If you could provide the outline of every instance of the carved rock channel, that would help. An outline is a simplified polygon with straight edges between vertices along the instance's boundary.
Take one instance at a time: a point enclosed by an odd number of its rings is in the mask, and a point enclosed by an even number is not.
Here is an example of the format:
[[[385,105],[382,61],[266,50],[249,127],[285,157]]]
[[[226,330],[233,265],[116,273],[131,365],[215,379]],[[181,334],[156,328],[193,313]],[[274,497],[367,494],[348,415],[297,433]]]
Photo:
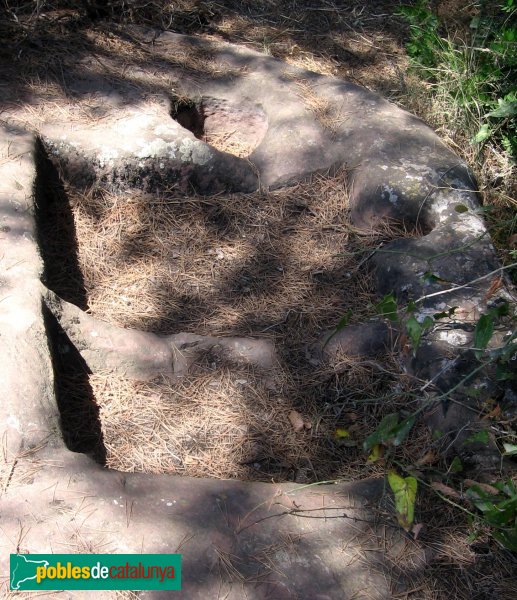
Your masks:
[[[402,303],[417,299],[417,318],[458,307],[446,326],[430,333],[414,358],[405,352],[398,330],[379,322],[345,328],[329,341],[329,332],[308,353],[313,364],[335,360],[341,351],[369,358],[383,352],[399,352],[409,372],[445,392],[461,380],[472,366],[471,344],[475,316],[505,300],[515,312],[514,298],[504,279],[495,293],[489,293],[495,275],[502,273],[479,209],[475,183],[467,166],[420,120],[369,91],[352,84],[291,67],[275,59],[244,48],[212,44],[182,35],[134,29],[132,35],[155,42],[148,49],[156,64],[181,52],[198,51],[204,43],[224,75],[201,80],[170,62],[168,76],[179,83],[189,103],[175,108],[172,91],[148,95],[145,87],[119,85],[94,70],[95,58],[86,56],[79,71],[64,74],[74,104],[84,101],[100,119],[94,122],[47,120],[36,127],[21,127],[13,108],[0,132],[3,160],[0,164],[4,272],[0,281],[0,351],[3,363],[0,383],[2,432],[13,468],[1,500],[2,529],[11,535],[6,547],[15,552],[19,522],[30,524],[24,535],[22,548],[39,553],[71,544],[78,519],[82,522],[81,539],[99,542],[99,532],[105,532],[104,552],[172,552],[181,547],[184,556],[184,598],[209,598],[220,583],[215,567],[223,556],[237,557],[244,584],[225,583],[228,598],[241,598],[244,585],[258,598],[329,598],[336,599],[368,589],[387,599],[392,592],[388,581],[365,563],[349,571],[343,556],[355,561],[363,537],[376,527],[374,506],[382,496],[382,481],[375,480],[321,487],[317,493],[294,484],[277,485],[157,476],[107,471],[86,456],[68,451],[59,430],[59,410],[44,317],[54,319],[91,371],[108,368],[138,379],[184,376],[201,350],[215,349],[234,361],[251,363],[273,375],[278,366],[274,347],[255,338],[229,338],[181,333],[165,337],[120,328],[100,322],[40,283],[43,270],[34,215],[37,140],[71,186],[119,191],[135,189],[156,192],[171,187],[185,193],[245,192],[288,185],[320,172],[346,166],[350,173],[352,222],[358,228],[369,231],[389,220],[401,222],[416,235],[385,244],[371,259],[380,296],[391,292]],[[495,388],[490,370],[481,370],[430,412],[429,421],[436,429],[457,431],[476,418],[472,408]],[[279,550],[285,531],[302,539],[298,553],[305,561],[286,561]],[[241,156],[217,150],[215,134],[233,137]],[[309,525],[291,516],[323,509],[328,518]],[[278,544],[276,568],[265,570],[261,557],[272,544]],[[330,121],[310,111],[308,96],[325,104]],[[348,539],[340,554],[327,540]],[[144,75],[134,66],[126,75],[135,83]],[[481,389],[481,397],[470,398],[468,387]],[[441,280],[422,278],[429,269]],[[0,563],[5,573],[7,552],[2,554]],[[18,487],[8,485],[19,471]],[[454,284],[444,291],[443,280]],[[234,133],[244,118],[246,125]]]

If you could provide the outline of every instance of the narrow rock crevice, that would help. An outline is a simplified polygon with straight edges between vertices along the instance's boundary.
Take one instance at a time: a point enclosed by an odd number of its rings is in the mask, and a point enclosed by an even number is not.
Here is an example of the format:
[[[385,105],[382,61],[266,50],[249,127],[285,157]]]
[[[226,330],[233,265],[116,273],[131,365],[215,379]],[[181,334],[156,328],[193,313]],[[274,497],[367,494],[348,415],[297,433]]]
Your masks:
[[[99,463],[104,465],[106,461],[106,450],[104,444],[99,412],[89,380],[91,372],[83,358],[53,314],[43,301],[42,309],[54,375],[54,383],[55,395],[60,415],[60,425],[64,441],[69,450],[90,455]]]

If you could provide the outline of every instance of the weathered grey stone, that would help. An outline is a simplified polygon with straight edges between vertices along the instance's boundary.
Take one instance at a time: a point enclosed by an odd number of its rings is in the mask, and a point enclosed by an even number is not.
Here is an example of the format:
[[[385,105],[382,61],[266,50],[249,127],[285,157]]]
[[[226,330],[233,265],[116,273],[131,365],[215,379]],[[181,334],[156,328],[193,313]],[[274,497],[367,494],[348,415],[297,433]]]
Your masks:
[[[385,356],[394,349],[398,335],[397,330],[385,322],[379,321],[357,325],[350,325],[337,332],[331,331],[324,333],[318,342],[308,349],[307,356],[311,364],[316,365],[323,363],[328,363],[336,367],[340,370],[346,370],[348,364],[341,359],[367,359]]]
[[[292,67],[281,61],[248,49],[167,32],[161,33],[133,27],[133,35],[153,44],[146,46],[150,61],[155,61],[157,80],[151,72],[125,65],[125,74],[135,82],[142,81],[142,90],[102,77],[94,67],[95,61],[85,58],[82,70],[65,77],[75,102],[88,98],[88,110],[103,117],[93,124],[48,122],[38,128],[51,155],[75,184],[81,186],[97,183],[115,190],[125,187],[136,187],[151,191],[171,185],[187,193],[192,187],[203,193],[217,193],[223,190],[251,191],[260,185],[273,188],[288,184],[314,173],[346,164],[350,169],[352,217],[356,225],[367,229],[387,220],[403,221],[409,226],[428,230],[433,224],[432,203],[435,192],[447,185],[472,191],[476,185],[466,165],[446,147],[436,134],[419,119],[360,86]],[[198,115],[193,121],[185,112],[176,122],[171,116],[175,111],[165,92],[154,94],[152,102],[143,91],[154,84],[162,90],[161,74],[176,80]],[[207,134],[233,135],[252,150],[248,161],[220,152],[195,137],[204,125]],[[176,56],[200,57],[206,71],[203,75],[178,63]]]
[[[203,353],[210,351],[218,355],[223,360],[231,362],[251,365],[270,372],[278,367],[278,359],[273,345],[269,340],[248,338],[204,336],[187,333],[182,333],[166,336],[160,336],[152,333],[118,327],[92,317],[74,305],[63,300],[48,289],[44,295],[45,303],[70,341],[80,353],[90,371],[112,371],[131,379],[146,381],[163,376],[171,378],[186,375],[189,369]]]
[[[115,192],[130,187],[152,192],[173,186],[185,193],[193,189],[202,193],[215,193],[227,190],[249,191],[257,188],[257,178],[250,164],[234,156],[220,152],[201,141],[171,118],[166,103],[158,102],[123,108],[113,107],[101,124],[74,126],[67,129],[60,123],[48,123],[41,127],[40,134],[50,158],[59,165],[61,171],[71,183],[80,188],[99,186]]]
[[[57,446],[64,444],[58,435],[54,435],[58,432],[57,421],[58,412],[54,395],[52,370],[45,328],[41,315],[41,288],[39,280],[43,267],[35,242],[36,234],[33,216],[33,191],[36,173],[33,159],[34,141],[33,136],[15,127],[0,125],[0,221],[1,261],[2,269],[0,281],[0,395],[2,399],[0,415],[1,433],[5,450],[11,456],[36,446],[51,430],[50,445]]]
[[[368,542],[368,548],[387,543],[383,523],[377,524],[376,504],[382,497],[382,481],[373,479],[355,483],[323,486],[313,489],[293,484],[270,484],[119,473],[102,469],[86,457],[64,451],[53,452],[51,464],[36,470],[31,482],[8,488],[1,498],[1,537],[0,574],[9,575],[9,552],[52,553],[94,552],[114,554],[141,553],[183,553],[181,598],[189,600],[204,600],[220,593],[230,600],[241,600],[243,595],[261,600],[311,598],[352,599],[370,588],[375,598],[388,600],[390,592],[378,558],[371,562],[361,557],[361,546]],[[171,597],[172,592],[146,592],[146,598]],[[90,593],[74,592],[74,598],[93,598]],[[19,540],[20,525],[25,533]]]
[[[174,373],[172,348],[164,338],[151,333],[134,330],[127,330],[96,319],[73,305],[64,301],[50,290],[45,295],[45,302],[70,340],[80,353],[91,372],[102,370],[111,370],[129,378],[146,381],[161,376],[172,377]]]

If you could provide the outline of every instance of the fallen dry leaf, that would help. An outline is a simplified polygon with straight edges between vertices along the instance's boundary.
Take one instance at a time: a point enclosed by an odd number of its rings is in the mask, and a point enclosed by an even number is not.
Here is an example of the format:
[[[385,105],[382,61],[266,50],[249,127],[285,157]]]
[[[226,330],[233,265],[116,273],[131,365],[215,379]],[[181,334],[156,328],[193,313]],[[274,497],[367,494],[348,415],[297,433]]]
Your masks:
[[[290,422],[294,430],[294,431],[298,432],[304,429],[305,425],[305,423],[303,419],[300,414],[296,411],[295,410],[291,410],[288,416]]]
[[[501,408],[499,404],[497,404],[490,412],[483,416],[482,420],[493,418],[500,416],[501,412]]]
[[[424,456],[417,461],[415,465],[420,466],[431,464],[435,462],[437,458],[437,457],[435,452],[431,450],[424,454]]]
[[[497,495],[501,492],[494,487],[488,484],[476,482],[475,480],[465,479],[463,483],[465,487],[469,488],[470,487],[476,486],[486,493],[493,495]]]
[[[404,355],[408,355],[410,353],[411,349],[411,345],[408,336],[403,333],[402,333],[399,338],[399,344],[401,349],[401,353]]]
[[[419,524],[414,524],[411,531],[412,531],[413,537],[416,541],[424,525],[423,523],[417,523]]]
[[[449,497],[457,499],[461,499],[461,495],[457,491],[450,487],[440,482],[432,482],[431,487],[437,491]]]

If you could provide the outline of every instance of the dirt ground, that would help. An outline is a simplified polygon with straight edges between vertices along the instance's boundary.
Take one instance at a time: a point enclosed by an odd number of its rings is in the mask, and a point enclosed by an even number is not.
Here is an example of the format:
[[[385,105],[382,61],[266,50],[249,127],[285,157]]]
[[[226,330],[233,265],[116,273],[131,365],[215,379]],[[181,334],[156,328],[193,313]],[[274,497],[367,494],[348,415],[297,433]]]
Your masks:
[[[294,481],[304,483],[339,478],[356,479],[385,472],[383,462],[368,462],[360,444],[384,415],[415,404],[414,385],[391,355],[367,364],[344,356],[339,369],[310,365],[306,348],[350,311],[351,322],[363,322],[373,316],[375,299],[365,262],[374,247],[405,232],[394,229],[372,236],[361,235],[349,224],[346,173],[326,174],[279,191],[206,197],[168,193],[158,197],[141,194],[119,195],[79,192],[56,178],[51,195],[67,199],[56,204],[43,232],[55,257],[68,255],[72,244],[76,260],[56,260],[51,284],[57,293],[87,309],[92,315],[117,325],[165,334],[187,331],[213,335],[249,335],[273,339],[279,351],[284,373],[273,386],[265,383],[264,373],[217,363],[210,354],[180,386],[164,380],[138,383],[98,372],[87,381],[99,412],[107,466],[121,470],[266,481]],[[20,104],[29,120],[44,120],[47,111],[60,111],[67,94],[59,68],[90,52],[101,58],[115,54],[130,63],[141,55],[120,27],[128,23],[144,24],[250,46],[304,68],[346,79],[369,88],[412,110],[419,109],[414,97],[408,107],[408,60],[404,50],[407,28],[395,14],[398,1],[340,2],[313,1],[181,2],[114,3],[114,8],[96,9],[91,1],[88,16],[68,2],[48,2],[31,11],[11,8],[0,28],[0,36],[11,41],[0,48],[0,72],[10,84],[0,84],[0,111]],[[482,534],[472,544],[468,522],[450,506],[423,492],[417,517],[433,558],[433,567],[416,577],[413,598],[515,598],[514,559]],[[439,465],[440,443],[423,427],[416,427],[403,451],[425,468]],[[464,15],[456,2],[436,2],[442,14],[460,25]],[[62,384],[70,396],[81,393],[77,379],[64,377]],[[75,428],[71,441],[79,449],[89,433]],[[221,149],[239,153],[226,139],[207,140]]]

